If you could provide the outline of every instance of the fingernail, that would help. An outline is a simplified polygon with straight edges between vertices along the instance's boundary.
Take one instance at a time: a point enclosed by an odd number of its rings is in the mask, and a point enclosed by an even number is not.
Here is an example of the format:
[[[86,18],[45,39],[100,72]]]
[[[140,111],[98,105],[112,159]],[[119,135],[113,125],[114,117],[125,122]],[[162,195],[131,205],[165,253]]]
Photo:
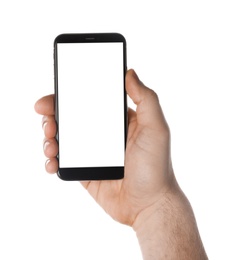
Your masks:
[[[136,72],[135,71],[134,69],[133,71],[133,77],[137,80],[139,80],[139,78]]]
[[[50,161],[50,159],[47,159],[45,163],[45,166],[47,166],[47,165]]]
[[[44,152],[46,149],[50,144],[50,142],[49,141],[45,141],[43,146]]]
[[[42,126],[43,131],[45,131],[45,128],[47,124],[47,122],[44,122]]]
[[[45,116],[43,116],[42,121],[42,129],[45,130],[45,127],[47,123],[47,117]]]

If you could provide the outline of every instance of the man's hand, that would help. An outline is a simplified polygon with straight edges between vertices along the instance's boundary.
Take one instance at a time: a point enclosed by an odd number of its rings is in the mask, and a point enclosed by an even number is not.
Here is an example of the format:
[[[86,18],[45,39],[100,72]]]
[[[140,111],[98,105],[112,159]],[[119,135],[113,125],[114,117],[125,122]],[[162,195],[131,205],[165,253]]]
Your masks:
[[[207,259],[205,258],[184,258],[180,257],[176,258],[168,253],[167,242],[172,241],[179,235],[183,238],[184,234],[178,225],[174,223],[176,230],[168,229],[171,223],[167,222],[168,226],[163,225],[168,217],[168,207],[171,207],[170,216],[172,223],[175,216],[175,222],[181,217],[177,215],[191,212],[189,217],[185,217],[185,222],[190,221],[195,222],[192,211],[188,202],[179,187],[174,176],[171,160],[170,151],[170,132],[159,103],[158,97],[155,92],[145,86],[139,79],[133,70],[129,70],[126,75],[126,91],[129,96],[137,106],[136,111],[129,109],[128,114],[128,132],[125,159],[125,176],[123,180],[95,181],[81,182],[91,195],[112,218],[124,224],[132,226],[137,233],[143,253],[145,258],[152,259],[163,259],[161,258],[150,258],[151,252],[146,251],[148,246],[158,257],[157,251],[161,253],[161,257],[167,255],[169,259]],[[45,136],[44,145],[44,152],[48,159],[46,165],[47,172],[52,173],[56,172],[58,168],[58,163],[56,157],[58,150],[58,145],[55,139],[57,129],[54,114],[54,96],[50,95],[39,99],[35,105],[36,112],[43,115],[43,127]],[[200,239],[195,239],[195,236],[199,237],[196,225],[188,223],[188,227],[192,227],[193,232],[188,232],[188,237],[195,240],[197,244],[201,245]],[[157,220],[156,236],[151,236],[151,227],[154,227],[154,216]],[[152,243],[149,247],[147,242],[152,239],[158,240],[158,243]],[[179,251],[184,249],[179,247],[176,242],[172,243]],[[190,251],[190,245],[187,243],[185,247]],[[174,207],[182,209],[175,212]],[[158,246],[157,250],[152,245]],[[145,235],[150,234],[150,238]],[[173,230],[173,233],[167,233]],[[176,234],[177,231],[181,233]]]

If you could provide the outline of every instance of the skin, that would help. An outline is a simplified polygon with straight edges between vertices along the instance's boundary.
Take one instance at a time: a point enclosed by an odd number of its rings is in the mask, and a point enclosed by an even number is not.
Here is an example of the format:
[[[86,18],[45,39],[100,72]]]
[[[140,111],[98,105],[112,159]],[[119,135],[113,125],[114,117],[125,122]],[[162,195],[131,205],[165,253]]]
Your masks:
[[[80,182],[96,201],[112,218],[119,222],[133,227],[137,235],[140,244],[144,259],[207,259],[207,257],[200,238],[193,212],[187,199],[181,190],[176,180],[172,167],[170,151],[170,132],[161,108],[158,97],[154,91],[146,87],[139,79],[134,70],[128,70],[126,76],[126,89],[127,93],[136,105],[136,112],[129,108],[128,115],[128,134],[125,158],[125,177],[121,180]],[[57,129],[54,114],[54,95],[50,95],[42,98],[36,102],[35,107],[36,112],[43,115],[42,123],[45,137],[44,142],[44,153],[48,159],[46,163],[46,171],[50,173],[57,173],[58,165],[56,157],[58,150],[58,145],[55,139]]]

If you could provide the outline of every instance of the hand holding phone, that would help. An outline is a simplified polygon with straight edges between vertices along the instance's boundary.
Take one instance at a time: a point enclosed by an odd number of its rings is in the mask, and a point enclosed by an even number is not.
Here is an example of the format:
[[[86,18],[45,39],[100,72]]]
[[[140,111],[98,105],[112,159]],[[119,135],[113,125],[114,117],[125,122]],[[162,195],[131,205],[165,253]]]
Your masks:
[[[207,259],[198,231],[191,207],[178,185],[173,172],[170,153],[170,138],[169,129],[164,117],[157,97],[154,92],[143,85],[132,69],[126,73],[126,89],[128,94],[137,106],[136,112],[129,108],[129,128],[126,152],[126,171],[124,179],[108,181],[85,181],[81,182],[91,195],[112,218],[124,224],[132,226],[136,232],[144,257],[149,259],[152,251],[155,258],[161,257],[161,252],[172,258],[178,257],[178,254],[186,258],[190,257]],[[56,154],[57,156],[58,144],[54,138],[56,131],[56,126],[54,116],[54,95],[49,95],[38,100],[35,106],[36,111],[44,116],[44,126],[45,140],[44,151],[45,155],[49,158],[46,164],[46,170],[51,173],[56,172],[58,168]],[[182,221],[185,225],[177,225]],[[174,234],[182,234],[179,238]],[[168,248],[168,243],[174,245]],[[165,226],[164,220],[168,220]]]

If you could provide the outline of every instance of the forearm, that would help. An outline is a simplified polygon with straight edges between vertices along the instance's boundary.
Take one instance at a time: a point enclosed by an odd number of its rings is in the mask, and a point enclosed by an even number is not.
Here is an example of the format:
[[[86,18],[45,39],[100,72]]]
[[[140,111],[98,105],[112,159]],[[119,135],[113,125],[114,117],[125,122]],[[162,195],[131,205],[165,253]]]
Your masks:
[[[133,227],[137,235],[144,259],[147,260],[157,259],[184,260],[203,260],[208,259],[205,252],[199,233],[192,209],[188,201],[182,192],[180,191],[175,194],[169,193],[164,196],[161,201],[147,209],[139,215]]]

